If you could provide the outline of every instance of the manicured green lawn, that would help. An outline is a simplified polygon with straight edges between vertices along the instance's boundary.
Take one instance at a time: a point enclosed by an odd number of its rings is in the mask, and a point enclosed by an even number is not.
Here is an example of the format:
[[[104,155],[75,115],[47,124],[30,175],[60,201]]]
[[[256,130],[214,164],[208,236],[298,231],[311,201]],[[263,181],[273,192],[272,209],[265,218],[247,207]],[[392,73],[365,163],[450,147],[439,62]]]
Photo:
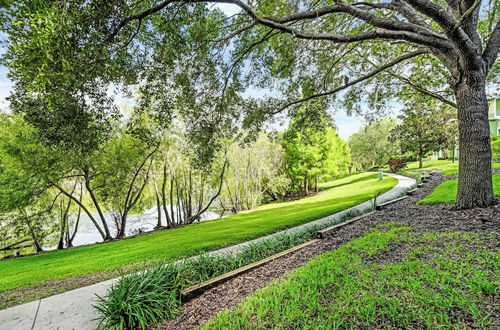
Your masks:
[[[417,204],[425,204],[448,203],[455,202],[458,188],[458,177],[457,179],[449,180],[444,182],[437,186],[433,192],[423,199],[417,202]],[[495,174],[492,176],[493,184],[494,194],[500,197],[500,174]]]
[[[424,161],[422,168],[418,169],[419,163],[417,162],[411,162],[407,163],[407,168],[404,169],[404,171],[417,172],[428,172],[432,170],[437,170],[442,172],[446,176],[450,175],[457,174],[459,169],[459,165],[458,161],[453,162],[449,160],[439,160],[435,161]],[[500,163],[492,163],[492,169],[500,169]],[[384,170],[388,171],[388,168]]]
[[[409,329],[430,328],[434,329],[485,328],[493,327],[491,316],[498,312],[499,277],[498,270],[499,246],[492,246],[497,238],[492,235],[458,232],[438,233],[434,232],[416,233],[398,223],[390,223],[378,227],[359,239],[350,242],[333,251],[325,253],[313,259],[283,280],[257,291],[235,308],[221,313],[204,325],[202,329],[375,329],[390,328]]]
[[[378,192],[390,190],[398,181],[387,176],[383,181],[377,181],[377,174],[363,173],[352,175],[330,183],[330,189],[311,197],[289,202],[269,204],[249,212],[245,212],[215,221],[210,221],[175,229],[109,243],[52,252],[29,257],[0,261],[0,293],[8,290],[43,284],[49,280],[55,280],[114,270],[127,265],[158,259],[172,260],[245,241],[289,227],[305,223],[345,209],[370,199]]]

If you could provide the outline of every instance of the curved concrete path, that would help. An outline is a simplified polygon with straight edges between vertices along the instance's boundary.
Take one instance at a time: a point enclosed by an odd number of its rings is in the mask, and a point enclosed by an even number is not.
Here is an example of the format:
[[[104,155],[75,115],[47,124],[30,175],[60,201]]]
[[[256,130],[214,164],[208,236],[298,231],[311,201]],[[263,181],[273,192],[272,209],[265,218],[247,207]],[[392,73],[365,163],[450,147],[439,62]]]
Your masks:
[[[118,279],[114,279],[84,287],[21,305],[16,306],[0,311],[0,330],[64,329],[91,330],[96,329],[98,324],[96,319],[98,315],[92,305],[96,303],[96,295],[103,296],[107,289]],[[236,245],[210,252],[208,254],[220,254],[239,251],[242,247],[279,234],[296,232],[311,226],[325,226],[341,219],[348,214],[353,212],[364,213],[371,211],[373,206],[373,200],[369,200],[348,209],[320,219],[286,230]],[[377,198],[377,205],[405,195],[406,191],[412,189],[417,184],[414,179],[395,174],[384,173],[399,180],[397,185]]]

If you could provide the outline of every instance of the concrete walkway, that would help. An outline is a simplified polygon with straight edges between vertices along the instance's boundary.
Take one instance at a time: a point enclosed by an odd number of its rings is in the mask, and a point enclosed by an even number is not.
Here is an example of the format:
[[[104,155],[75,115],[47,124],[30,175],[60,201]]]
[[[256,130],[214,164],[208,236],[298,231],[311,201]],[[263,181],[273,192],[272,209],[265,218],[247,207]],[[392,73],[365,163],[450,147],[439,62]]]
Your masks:
[[[107,281],[73,290],[0,311],[0,330],[49,329],[56,329],[67,330],[71,329],[86,330],[96,329],[98,323],[96,319],[98,315],[92,305],[96,303],[96,295],[103,296],[107,290],[117,279]],[[371,200],[345,210],[315,221],[270,235],[236,245],[210,252],[210,254],[220,254],[239,251],[242,247],[279,234],[295,232],[311,226],[328,224],[342,218],[347,214],[354,212],[364,213],[372,210],[373,201]],[[416,180],[404,176],[393,174],[386,174],[399,180],[395,187],[377,198],[377,205],[400,197],[416,185]]]

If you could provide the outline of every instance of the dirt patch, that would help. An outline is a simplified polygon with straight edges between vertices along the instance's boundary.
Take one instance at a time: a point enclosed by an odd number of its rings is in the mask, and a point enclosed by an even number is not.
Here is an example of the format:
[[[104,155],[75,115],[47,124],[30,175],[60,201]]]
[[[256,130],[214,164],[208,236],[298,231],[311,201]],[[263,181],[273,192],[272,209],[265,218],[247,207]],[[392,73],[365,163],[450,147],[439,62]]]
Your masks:
[[[461,231],[500,235],[500,204],[486,209],[475,209],[460,211],[451,211],[452,204],[418,205],[415,203],[433,191],[436,186],[447,179],[441,173],[435,173],[424,186],[418,189],[414,195],[390,205],[357,222],[352,223],[331,232],[321,241],[294,253],[275,260],[259,268],[210,289],[199,296],[183,304],[179,315],[174,319],[158,325],[157,329],[189,329],[197,327],[220,312],[235,306],[254,291],[267,285],[306,263],[310,258],[321,253],[335,249],[342,245],[363,235],[376,225],[391,222],[402,222],[412,227],[414,231],[422,231],[435,230],[441,232]],[[386,257],[395,261],[400,260],[405,252],[394,246],[385,253]]]

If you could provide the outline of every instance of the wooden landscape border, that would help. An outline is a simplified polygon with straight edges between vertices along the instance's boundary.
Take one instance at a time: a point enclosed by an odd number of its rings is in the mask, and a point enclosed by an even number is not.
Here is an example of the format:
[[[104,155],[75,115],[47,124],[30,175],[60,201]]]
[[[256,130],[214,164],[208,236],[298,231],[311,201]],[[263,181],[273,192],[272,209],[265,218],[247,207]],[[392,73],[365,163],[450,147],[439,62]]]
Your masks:
[[[314,239],[291,248],[258,261],[242,267],[227,273],[221,275],[209,280],[199,283],[184,290],[182,292],[183,301],[187,301],[198,295],[200,293],[211,287],[252,270],[270,262],[273,260],[291,253],[313,244],[321,240],[319,239]]]
[[[357,221],[374,213],[376,211],[372,211],[359,216],[358,216],[347,221],[343,222],[337,224],[318,231],[317,232],[317,237],[318,239],[322,239],[326,237],[326,234],[334,230],[335,229],[351,223]]]
[[[382,204],[376,205],[376,210],[380,210],[384,207],[391,204],[407,198],[408,196],[407,195],[391,200]]]
[[[317,231],[317,238],[306,242],[258,261],[221,275],[214,278],[194,285],[185,289],[181,293],[183,302],[186,302],[202,293],[204,291],[214,286],[264,265],[280,257],[290,254],[308,246],[316,243],[320,241],[325,237],[327,233],[335,229],[359,220],[372,214],[376,211],[372,211],[353,218],[347,221],[339,223],[330,227]]]

